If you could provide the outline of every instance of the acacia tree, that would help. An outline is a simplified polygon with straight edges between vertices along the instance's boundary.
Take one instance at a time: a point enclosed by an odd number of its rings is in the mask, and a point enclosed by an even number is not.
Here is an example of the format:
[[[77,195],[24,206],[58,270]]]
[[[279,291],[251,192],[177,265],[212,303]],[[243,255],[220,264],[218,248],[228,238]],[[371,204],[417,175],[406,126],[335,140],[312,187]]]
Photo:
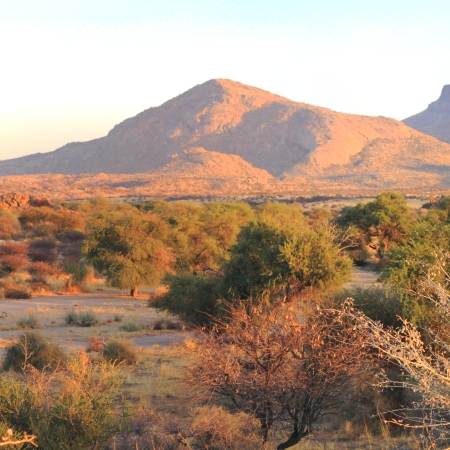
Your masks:
[[[411,224],[410,215],[410,210],[403,195],[393,192],[384,192],[376,197],[374,201],[364,204],[360,203],[352,207],[346,209],[342,215],[336,220],[340,225],[345,227],[353,225],[359,229],[361,236],[361,241],[363,245],[371,244],[372,237],[377,237],[380,243],[378,250],[380,256],[386,253],[389,249],[392,243],[406,243],[408,231]]]
[[[314,424],[350,394],[352,386],[352,374],[361,369],[362,355],[353,349],[359,338],[354,332],[334,322],[332,316],[316,309],[303,324],[298,321],[298,309],[291,305],[283,304],[267,312],[261,306],[245,307],[241,305],[231,306],[227,322],[218,322],[216,328],[208,333],[202,333],[197,349],[198,358],[195,366],[190,369],[191,376],[188,382],[197,387],[203,388],[210,394],[229,399],[238,410],[252,414],[260,421],[265,442],[271,430],[277,429],[287,433],[287,439],[276,448],[282,450],[293,446],[310,433]]]
[[[127,211],[127,214],[119,213],[102,214],[95,217],[88,225],[90,233],[83,246],[82,251],[86,256],[86,260],[97,270],[106,274],[109,285],[123,289],[130,289],[130,296],[136,296],[139,287],[144,285],[151,286],[158,284],[167,272],[173,267],[175,259],[169,247],[165,244],[164,240],[167,235],[167,230],[164,222],[155,217],[148,217],[138,212]]]
[[[280,296],[286,300],[291,300],[306,287],[323,288],[339,287],[348,279],[352,264],[350,258],[340,253],[341,247],[331,229],[321,224],[311,227],[305,222],[297,224],[288,221],[284,226],[278,220],[276,224],[259,219],[242,228],[238,243],[230,249],[230,259],[224,266],[223,290],[225,295],[232,299],[252,298],[273,302]]]

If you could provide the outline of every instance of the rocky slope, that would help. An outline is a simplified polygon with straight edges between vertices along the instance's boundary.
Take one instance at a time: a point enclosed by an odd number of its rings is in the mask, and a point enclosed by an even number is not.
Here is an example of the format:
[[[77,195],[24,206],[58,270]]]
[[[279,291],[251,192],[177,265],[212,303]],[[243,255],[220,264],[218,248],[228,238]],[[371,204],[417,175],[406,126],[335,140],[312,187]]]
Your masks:
[[[131,195],[237,195],[255,192],[312,194],[320,192],[340,193],[392,189],[407,191],[450,188],[450,145],[423,134],[396,120],[383,117],[370,117],[339,113],[328,109],[292,101],[265,91],[228,80],[218,79],[199,85],[158,107],[149,109],[115,126],[106,137],[83,143],[71,143],[51,153],[32,155],[7,161],[0,161],[1,188],[12,190],[20,178],[5,175],[42,174],[63,174],[27,178],[36,189],[42,189],[39,179],[46,179],[44,184],[54,197],[70,182],[73,194],[76,185],[69,181],[76,175],[78,193],[90,194],[101,184],[103,194],[116,196]],[[36,194],[37,190],[17,190]]]
[[[450,85],[444,86],[440,97],[438,100],[431,103],[426,110],[403,120],[405,124],[422,132],[435,137],[440,140],[445,142],[450,143]]]

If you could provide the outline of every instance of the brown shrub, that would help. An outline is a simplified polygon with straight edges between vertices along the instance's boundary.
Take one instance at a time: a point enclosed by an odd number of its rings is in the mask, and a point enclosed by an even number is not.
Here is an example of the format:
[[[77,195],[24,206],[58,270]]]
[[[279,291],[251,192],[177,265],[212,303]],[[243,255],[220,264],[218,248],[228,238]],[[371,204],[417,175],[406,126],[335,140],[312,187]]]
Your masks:
[[[40,295],[47,293],[50,291],[50,288],[48,284],[44,282],[40,281],[33,281],[30,285],[31,292]]]
[[[12,273],[16,272],[28,264],[27,253],[27,245],[23,243],[8,243],[0,245],[0,268],[3,273]]]
[[[8,299],[30,299],[31,297],[30,293],[24,288],[4,288],[4,297]]]
[[[154,323],[152,328],[154,329],[152,330],[178,330],[182,328],[182,326],[179,322],[175,322],[170,320],[159,320]]]
[[[56,249],[57,245],[55,239],[42,239],[40,240],[36,240],[30,243],[28,249],[28,255],[33,262],[45,262],[50,264],[56,262],[58,255]]]
[[[89,352],[102,352],[103,349],[105,345],[105,340],[102,338],[93,336],[89,339],[86,351]]]
[[[42,278],[48,276],[55,276],[59,277],[61,274],[61,270],[59,266],[51,265],[47,263],[42,261],[38,261],[33,263],[29,265],[27,270],[30,275]]]
[[[0,214],[0,239],[13,239],[16,235],[20,234],[20,226],[18,220],[14,216],[7,214]]]

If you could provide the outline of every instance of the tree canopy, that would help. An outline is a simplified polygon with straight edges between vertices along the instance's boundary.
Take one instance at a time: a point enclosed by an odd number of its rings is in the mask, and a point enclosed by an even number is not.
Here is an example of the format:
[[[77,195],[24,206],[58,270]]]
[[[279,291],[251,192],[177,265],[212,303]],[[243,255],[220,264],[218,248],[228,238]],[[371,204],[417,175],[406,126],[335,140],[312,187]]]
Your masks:
[[[171,270],[175,262],[175,258],[170,248],[165,243],[169,232],[164,221],[154,217],[148,217],[136,211],[126,214],[116,213],[98,214],[88,225],[90,233],[83,246],[83,252],[86,256],[87,261],[97,270],[106,274],[108,283],[112,286],[123,289],[129,289],[132,296],[136,294],[138,287],[145,285],[154,286],[158,284],[166,273]]]

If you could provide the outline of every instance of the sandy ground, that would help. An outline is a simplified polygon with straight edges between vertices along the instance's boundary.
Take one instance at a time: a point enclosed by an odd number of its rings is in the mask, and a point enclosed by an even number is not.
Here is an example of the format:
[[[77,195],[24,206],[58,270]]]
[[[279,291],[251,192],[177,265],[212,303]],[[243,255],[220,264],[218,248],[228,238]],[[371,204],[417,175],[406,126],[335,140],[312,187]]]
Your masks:
[[[17,322],[20,318],[32,315],[36,318],[40,326],[37,331],[48,337],[50,341],[60,344],[67,352],[74,352],[86,349],[89,339],[94,336],[107,340],[112,337],[130,340],[137,348],[142,349],[157,345],[163,347],[171,346],[192,337],[194,333],[178,330],[165,330],[157,331],[152,329],[155,322],[167,318],[164,314],[147,306],[147,296],[144,292],[140,297],[132,298],[119,291],[111,291],[87,294],[46,296],[33,298],[29,300],[0,300],[0,357],[4,352],[4,348],[19,337],[24,330],[17,328]],[[86,328],[66,325],[64,317],[71,309],[78,312],[87,311],[93,311],[99,320],[97,325]],[[346,287],[351,287],[357,285],[369,285],[376,282],[378,274],[355,267],[351,280]],[[126,332],[120,328],[127,322],[135,322],[142,328],[134,332]],[[114,322],[115,316],[121,316],[121,322]]]
[[[345,287],[363,286],[367,286],[376,283],[379,276],[379,274],[375,272],[367,270],[357,267],[355,267],[350,281]]]
[[[133,298],[115,293],[96,293],[88,294],[42,297],[38,297],[27,300],[0,300],[0,356],[3,349],[23,333],[23,329],[18,329],[16,323],[22,317],[33,315],[37,320],[40,326],[36,331],[48,337],[50,341],[60,344],[66,351],[74,352],[86,349],[89,339],[94,336],[106,339],[116,337],[131,340],[135,346],[142,349],[157,345],[162,347],[174,345],[192,336],[192,333],[176,330],[165,330],[157,331],[152,329],[155,322],[168,317],[153,308],[148,308],[146,295],[137,298]],[[71,309],[78,312],[87,311],[93,311],[99,320],[98,324],[92,327],[85,327],[68,326],[65,322],[64,317]],[[143,329],[133,332],[127,332],[121,329],[122,325],[127,322],[135,322]],[[121,316],[121,322],[114,322],[114,316]]]

